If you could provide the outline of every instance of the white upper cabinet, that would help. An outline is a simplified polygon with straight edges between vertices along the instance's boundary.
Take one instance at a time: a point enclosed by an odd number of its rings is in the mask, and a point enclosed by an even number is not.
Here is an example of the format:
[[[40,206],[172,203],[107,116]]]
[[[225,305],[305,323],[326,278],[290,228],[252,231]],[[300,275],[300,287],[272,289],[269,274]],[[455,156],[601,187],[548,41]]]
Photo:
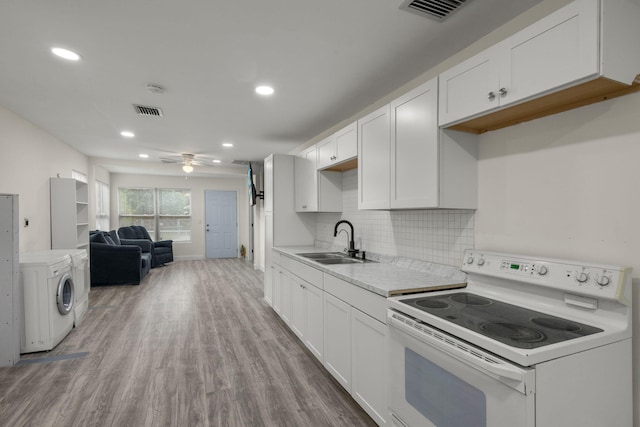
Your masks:
[[[295,178],[294,182],[295,192],[295,210],[298,212],[306,212],[304,211],[314,212],[318,210],[317,187],[317,167],[316,158],[317,156],[316,145],[300,153],[295,159],[294,170]]]
[[[317,144],[318,156],[318,169],[326,169],[353,159],[357,158],[357,123],[355,122],[342,129],[331,136],[321,141]]]
[[[390,167],[390,105],[388,104],[358,120],[357,124],[358,128],[358,209],[389,209]]]
[[[638,7],[625,0],[576,0],[503,41],[444,72],[440,76],[439,124],[446,127],[466,120],[465,124],[454,128],[476,132],[491,130],[594,102],[603,94],[620,90],[620,82],[629,86],[640,69],[640,56],[633,44],[640,37]],[[590,84],[577,91],[577,86],[591,82],[600,76],[610,81],[605,86]],[[495,111],[492,120],[474,121],[469,120]],[[545,96],[575,87],[573,91],[549,98]],[[517,109],[511,109],[504,113],[505,107],[518,105]],[[532,102],[544,96],[545,102]]]
[[[438,171],[439,173],[438,142],[439,130],[437,120],[437,94],[438,90],[437,79],[433,79],[397,99],[391,103],[391,163],[390,176],[391,180],[390,195],[390,208],[414,208],[437,207],[439,192]]]
[[[315,145],[300,153],[295,159],[295,181],[294,185],[295,189],[295,210],[299,212],[342,212],[342,173],[331,171],[317,171],[317,145]]]
[[[359,209],[409,209],[446,208],[475,209],[477,205],[477,165],[478,145],[477,136],[461,132],[439,129],[438,124],[438,78],[425,83],[358,121],[359,145],[359,158],[358,163],[359,181],[358,185]]]

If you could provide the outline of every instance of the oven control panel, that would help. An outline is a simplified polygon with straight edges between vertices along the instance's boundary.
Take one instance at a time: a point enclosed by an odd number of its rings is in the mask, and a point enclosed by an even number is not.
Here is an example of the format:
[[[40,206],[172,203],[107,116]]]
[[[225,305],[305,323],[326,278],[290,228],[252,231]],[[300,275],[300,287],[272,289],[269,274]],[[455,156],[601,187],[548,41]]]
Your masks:
[[[625,267],[608,265],[601,265],[549,258],[531,258],[519,255],[514,255],[471,250],[467,250],[462,265],[462,270],[468,273],[484,276],[497,277],[553,288],[559,290],[590,296],[621,301],[628,296],[630,289],[630,269]]]

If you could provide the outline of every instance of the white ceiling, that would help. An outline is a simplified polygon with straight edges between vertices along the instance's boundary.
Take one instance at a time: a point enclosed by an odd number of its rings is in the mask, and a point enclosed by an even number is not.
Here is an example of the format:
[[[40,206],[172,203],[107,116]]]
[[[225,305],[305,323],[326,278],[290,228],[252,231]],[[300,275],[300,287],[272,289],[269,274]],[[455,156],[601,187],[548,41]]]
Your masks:
[[[101,158],[98,162],[113,172],[181,174],[179,165],[163,165],[158,158],[193,152],[203,160],[220,159],[223,163],[205,169],[210,174],[233,172],[232,160],[260,161],[271,152],[285,153],[353,115],[532,6],[541,0],[471,0],[443,23],[398,9],[402,0],[258,0],[236,1],[194,0],[3,0],[0,7],[0,103],[88,156]],[[49,53],[52,46],[68,47],[82,55],[82,60],[72,64]],[[142,117],[135,114],[133,103],[162,108],[163,118]],[[263,83],[273,85],[277,93],[265,99],[254,94],[254,86]],[[145,88],[150,82],[165,87],[167,92],[155,95]],[[135,132],[135,139],[124,139],[119,132],[126,129]],[[234,142],[233,149],[223,149],[222,141]],[[150,158],[141,162],[139,153],[150,154]]]

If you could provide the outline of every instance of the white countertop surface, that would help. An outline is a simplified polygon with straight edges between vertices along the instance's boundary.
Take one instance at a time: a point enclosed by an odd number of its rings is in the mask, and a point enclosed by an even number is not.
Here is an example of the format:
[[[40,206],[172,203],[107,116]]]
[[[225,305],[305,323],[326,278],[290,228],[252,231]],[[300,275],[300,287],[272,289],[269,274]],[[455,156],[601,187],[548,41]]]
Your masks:
[[[389,257],[379,262],[375,262],[325,265],[304,257],[297,255],[302,253],[321,252],[333,252],[327,249],[310,246],[274,247],[274,249],[282,254],[360,287],[385,297],[402,294],[456,288],[466,286],[466,274],[454,267],[420,261]]]

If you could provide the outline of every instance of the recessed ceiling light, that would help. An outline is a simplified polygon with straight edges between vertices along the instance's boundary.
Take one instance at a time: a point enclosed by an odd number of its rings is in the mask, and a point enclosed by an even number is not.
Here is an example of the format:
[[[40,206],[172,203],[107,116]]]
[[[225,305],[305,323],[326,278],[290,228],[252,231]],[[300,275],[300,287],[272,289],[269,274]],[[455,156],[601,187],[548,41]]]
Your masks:
[[[272,87],[263,85],[261,86],[257,86],[255,89],[256,93],[267,96],[267,95],[271,95],[274,93],[274,89]]]
[[[233,147],[233,143],[227,142],[225,143],[223,143],[222,146],[225,147]]]
[[[221,160],[215,159],[211,161],[214,163],[221,163]]]
[[[141,153],[143,154],[139,154],[139,157],[142,158],[149,158],[149,155],[147,154]]]
[[[62,58],[73,61],[77,61],[81,58],[80,55],[72,51],[63,48],[55,47],[51,49],[52,53]]]
[[[127,138],[131,138],[135,137],[135,134],[133,132],[129,131],[123,131],[119,134],[122,134],[120,135]]]

